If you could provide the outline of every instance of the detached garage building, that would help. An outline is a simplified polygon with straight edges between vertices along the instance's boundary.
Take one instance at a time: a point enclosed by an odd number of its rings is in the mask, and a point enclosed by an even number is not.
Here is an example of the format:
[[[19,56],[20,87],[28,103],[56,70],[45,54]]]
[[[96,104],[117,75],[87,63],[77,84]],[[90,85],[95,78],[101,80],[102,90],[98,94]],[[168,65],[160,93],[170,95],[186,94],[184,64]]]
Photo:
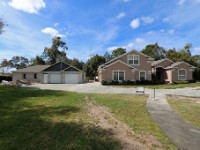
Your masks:
[[[36,82],[55,84],[75,84],[82,83],[85,79],[85,73],[82,71],[73,66],[70,65],[62,62],[59,62],[55,64],[50,66],[48,65],[40,65],[32,66],[27,68],[21,69],[18,70],[13,73],[13,81],[19,80],[38,81]]]

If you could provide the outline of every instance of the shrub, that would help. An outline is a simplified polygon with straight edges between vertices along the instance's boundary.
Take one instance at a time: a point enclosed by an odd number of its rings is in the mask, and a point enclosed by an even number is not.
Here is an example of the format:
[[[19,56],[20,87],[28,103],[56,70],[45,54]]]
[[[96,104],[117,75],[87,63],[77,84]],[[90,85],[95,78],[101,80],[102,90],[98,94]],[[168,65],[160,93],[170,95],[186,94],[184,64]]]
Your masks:
[[[135,81],[127,80],[126,83],[128,85],[134,85],[135,83]]]
[[[165,81],[161,81],[157,80],[153,81],[147,80],[140,80],[142,81],[136,80],[137,81],[125,80],[119,81],[113,80],[111,81],[107,80],[109,81],[104,80],[100,83],[103,85],[152,85],[165,84]]]
[[[112,80],[112,85],[118,85],[119,83],[120,82],[116,80]]]
[[[143,85],[149,85],[153,83],[153,81],[145,80],[140,80],[142,81],[136,80],[136,84]]]
[[[106,80],[102,80],[101,83],[103,85],[108,85],[108,82]]]
[[[107,82],[108,84],[106,85],[112,85],[113,84],[111,80],[108,80]]]
[[[119,85],[127,85],[127,81],[125,80],[123,80],[119,82]]]
[[[157,81],[152,81],[152,84],[156,85],[161,84],[166,84],[167,82],[166,81],[162,81],[156,80]]]
[[[12,77],[10,76],[0,76],[0,83],[3,81],[1,80],[12,81]]]
[[[178,81],[173,81],[174,84],[186,84],[190,82],[187,80],[176,80]]]
[[[188,80],[189,83],[196,83],[196,81],[194,80]]]

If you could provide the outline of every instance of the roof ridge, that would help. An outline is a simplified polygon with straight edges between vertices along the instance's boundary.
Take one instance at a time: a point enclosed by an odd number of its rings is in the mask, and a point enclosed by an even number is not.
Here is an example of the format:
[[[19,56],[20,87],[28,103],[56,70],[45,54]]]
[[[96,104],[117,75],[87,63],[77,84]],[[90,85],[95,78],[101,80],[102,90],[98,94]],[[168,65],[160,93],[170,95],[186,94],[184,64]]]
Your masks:
[[[134,49],[133,49],[129,51],[111,60],[105,63],[105,65],[106,65],[111,62],[116,60],[121,57],[123,57],[123,56],[132,52],[135,52],[140,54],[146,57],[152,58],[151,57],[145,54]]]

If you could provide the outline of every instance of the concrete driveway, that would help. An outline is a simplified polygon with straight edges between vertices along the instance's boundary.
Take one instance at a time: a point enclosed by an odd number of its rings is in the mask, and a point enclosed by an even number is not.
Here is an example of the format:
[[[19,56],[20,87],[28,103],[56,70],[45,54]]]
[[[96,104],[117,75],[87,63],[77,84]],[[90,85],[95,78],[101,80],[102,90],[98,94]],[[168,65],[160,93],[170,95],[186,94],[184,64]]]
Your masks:
[[[95,83],[75,84],[41,84],[31,85],[32,87],[36,87],[42,89],[58,90],[67,91],[83,93],[101,93],[122,94],[135,94],[135,88],[124,88],[108,86],[102,86],[99,82],[95,82]]]
[[[77,84],[39,84],[31,85],[31,87],[36,87],[41,89],[60,90],[65,91],[69,91],[83,93],[101,93],[120,94],[134,94],[136,93],[136,89],[134,88],[129,88],[110,86],[103,86],[98,82],[94,82],[96,83]],[[197,91],[196,88],[182,88],[178,89],[155,89],[156,95],[164,94],[164,95],[168,94],[175,95],[189,96],[196,97],[200,97],[200,92]],[[145,89],[145,94],[149,94],[153,96],[154,89]]]

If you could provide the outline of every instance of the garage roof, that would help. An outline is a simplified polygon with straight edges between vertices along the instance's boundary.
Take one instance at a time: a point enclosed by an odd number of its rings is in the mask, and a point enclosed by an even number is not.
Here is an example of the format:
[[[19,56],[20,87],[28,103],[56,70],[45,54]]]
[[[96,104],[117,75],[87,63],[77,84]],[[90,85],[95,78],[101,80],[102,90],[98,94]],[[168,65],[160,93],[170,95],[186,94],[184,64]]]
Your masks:
[[[64,70],[65,71],[80,71],[78,69],[72,66],[69,67]]]
[[[32,66],[25,68],[16,70],[15,72],[20,73],[38,73],[49,67],[51,65],[34,65],[36,66]]]
[[[59,63],[56,63],[49,67],[44,70],[45,71],[61,71],[71,66],[67,64],[62,62],[57,62]]]

